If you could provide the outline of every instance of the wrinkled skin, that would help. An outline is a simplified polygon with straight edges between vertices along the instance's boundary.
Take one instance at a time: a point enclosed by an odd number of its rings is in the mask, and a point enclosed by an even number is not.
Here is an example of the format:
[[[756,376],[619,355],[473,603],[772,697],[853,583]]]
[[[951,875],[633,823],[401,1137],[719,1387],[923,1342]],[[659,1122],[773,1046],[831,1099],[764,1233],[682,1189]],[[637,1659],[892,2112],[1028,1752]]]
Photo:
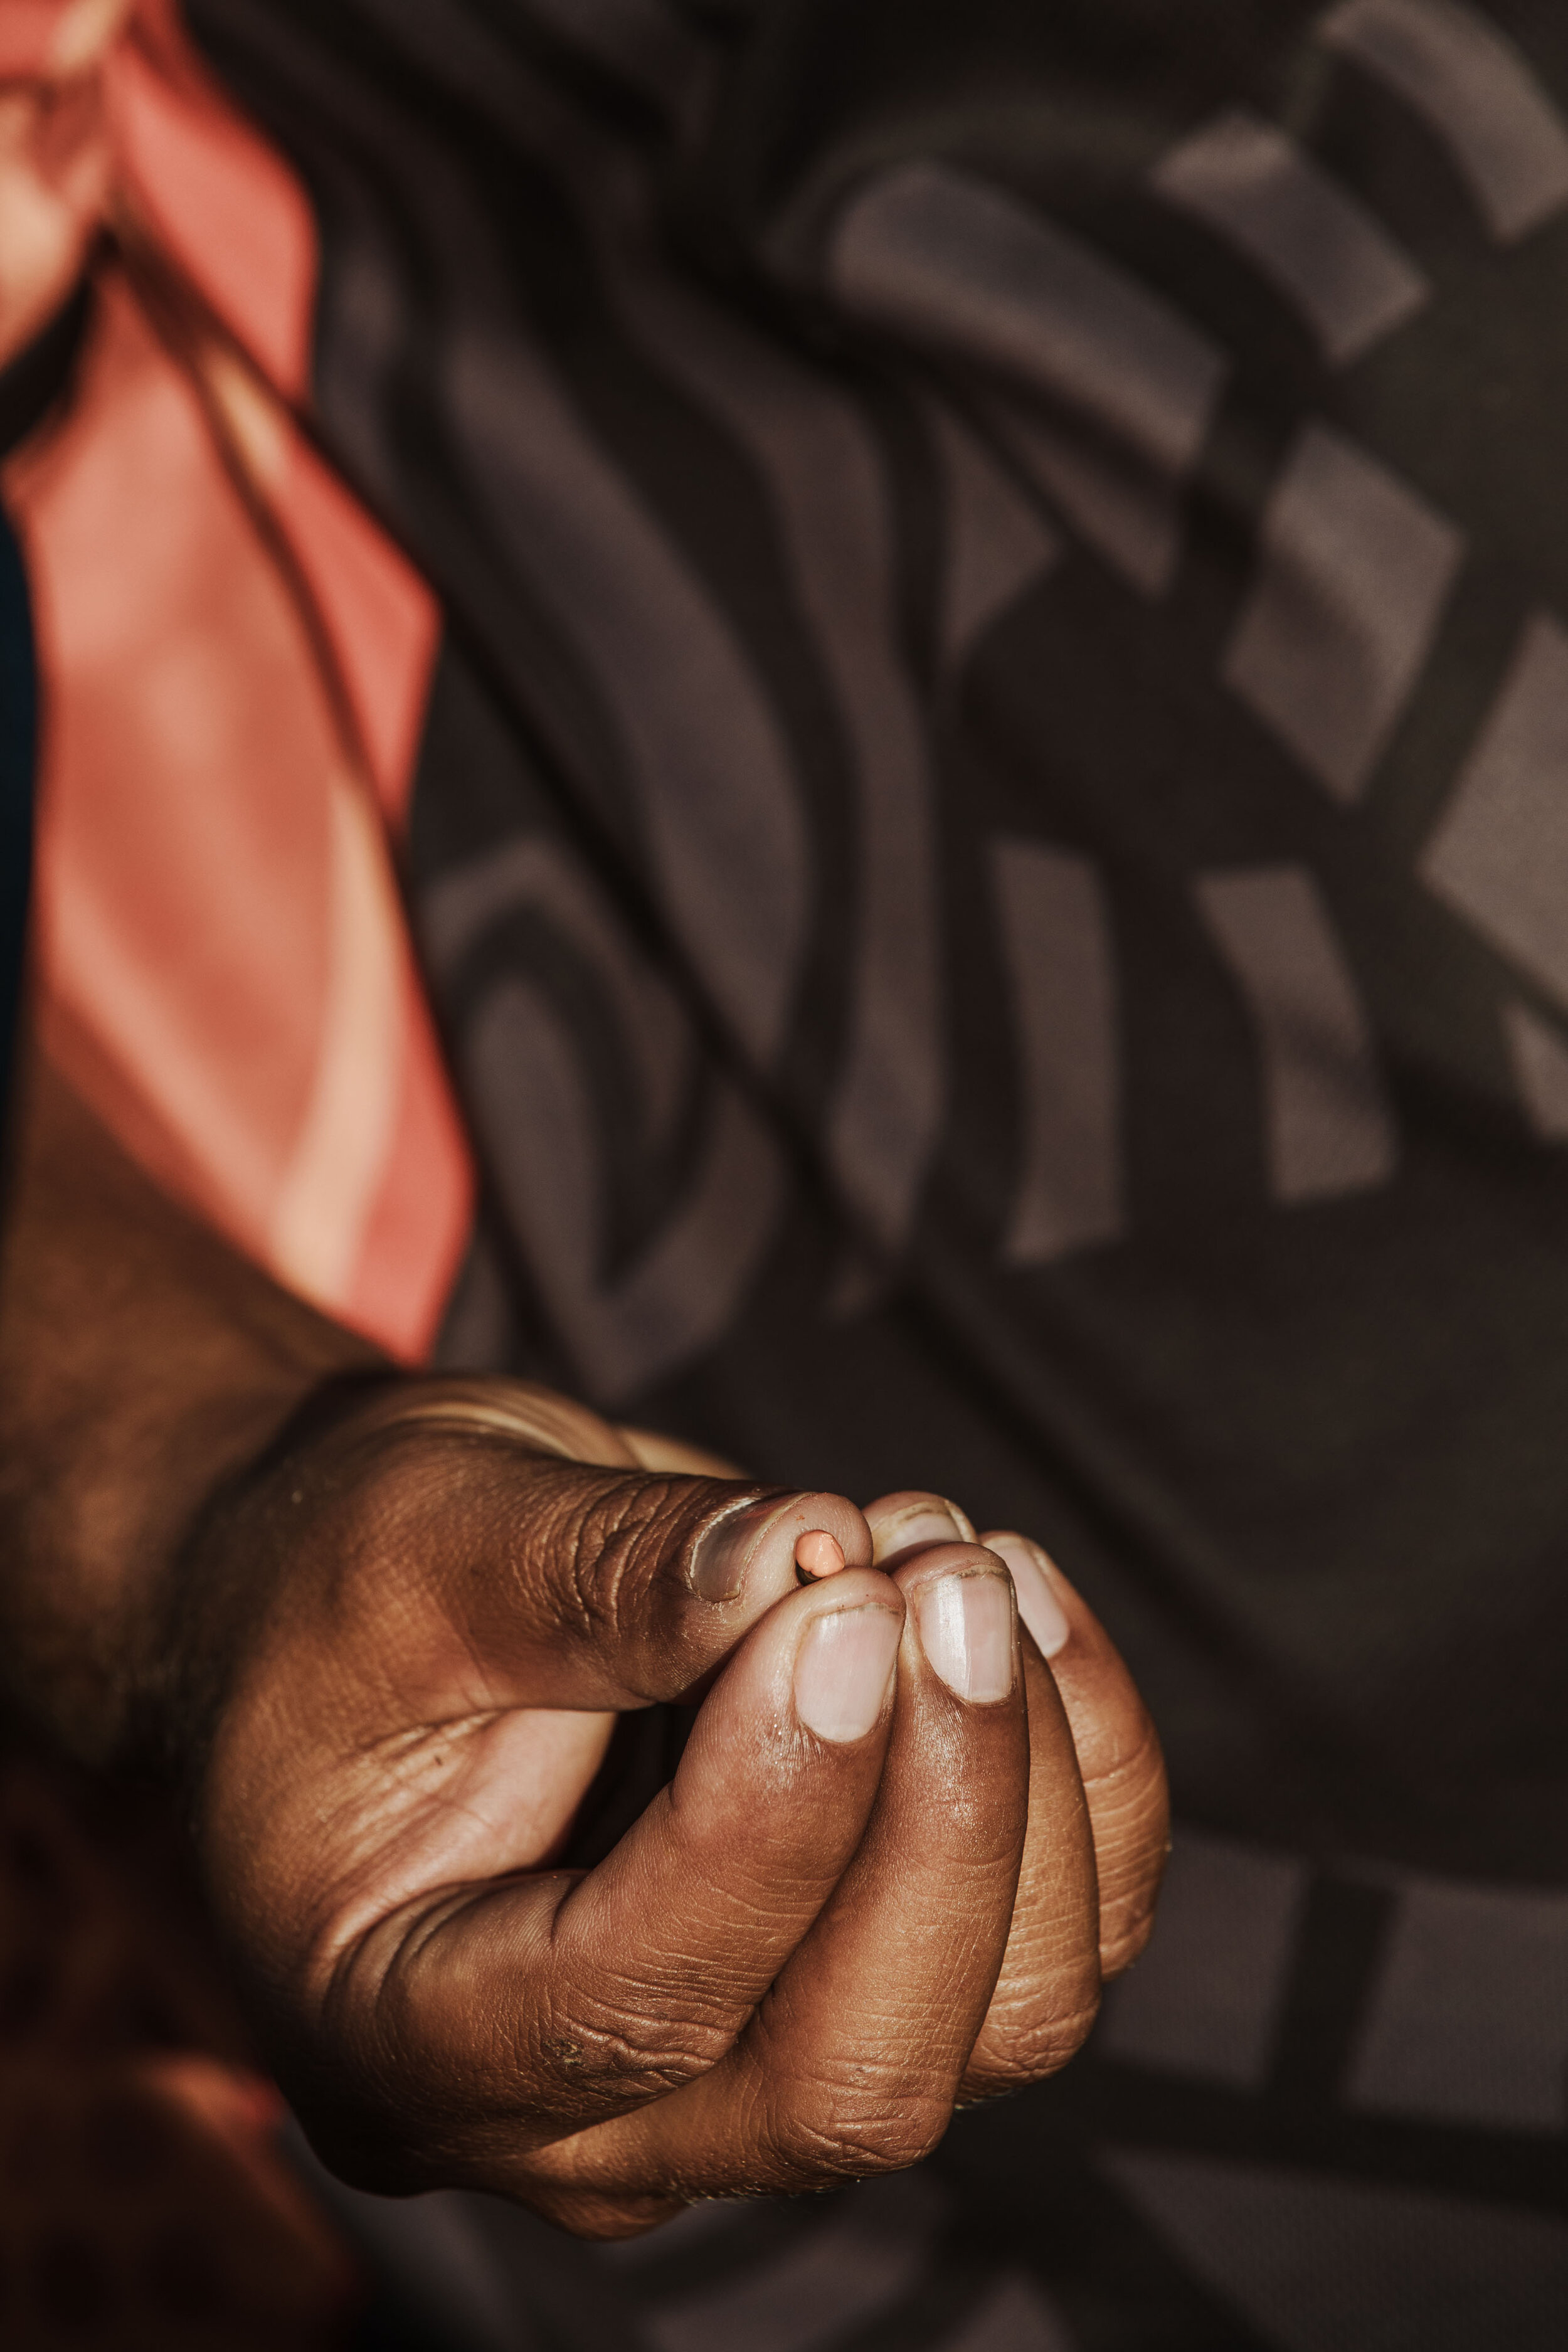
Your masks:
[[[906,1494],[869,1505],[749,1486],[700,1457],[514,1381],[397,1378],[153,1194],[58,1080],[36,1081],[0,1294],[0,1383],[16,1375],[0,1441],[0,1497],[17,1571],[2,1597],[14,1652],[68,1743],[104,1754],[150,1730],[186,1780],[205,1879],[287,2088],[323,2155],[350,2179],[385,2190],[467,2182],[518,2198],[584,2234],[633,2233],[700,2196],[813,2188],[912,2163],[939,2140],[955,2106],[1046,2075],[1068,2059],[1093,2021],[1101,1982],[1142,1948],[1166,1844],[1158,1744],[1122,1664],[1082,1601],[1022,1538],[974,1531],[942,1497]],[[604,1862],[584,1874],[555,1863],[621,1709],[701,1699],[677,1776]],[[794,1545],[808,1528],[836,1537],[846,1569],[803,1587]],[[809,1659],[858,1663],[828,1686]],[[980,1633],[952,1650],[967,1595]],[[131,1331],[142,1375],[126,1394]],[[68,1374],[57,1365],[74,1304]]]

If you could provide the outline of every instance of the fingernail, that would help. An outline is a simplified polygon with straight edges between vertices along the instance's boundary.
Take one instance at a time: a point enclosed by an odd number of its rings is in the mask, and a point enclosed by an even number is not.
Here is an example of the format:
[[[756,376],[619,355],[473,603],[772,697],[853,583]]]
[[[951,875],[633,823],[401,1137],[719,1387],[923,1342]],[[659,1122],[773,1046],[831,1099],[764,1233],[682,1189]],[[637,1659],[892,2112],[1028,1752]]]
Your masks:
[[[1008,1535],[992,1538],[988,1548],[1005,1561],[1013,1578],[1020,1615],[1044,1657],[1051,1658],[1066,1646],[1072,1629],[1050,1582],[1043,1554],[1024,1538]]]
[[[807,1583],[818,1581],[842,1571],[846,1566],[846,1557],[842,1548],[835,1538],[826,1530],[809,1530],[799,1537],[795,1546],[794,1558],[799,1580]]]
[[[1005,1580],[993,1572],[946,1575],[920,1590],[914,1601],[921,1642],[932,1668],[958,1696],[973,1704],[992,1703],[1006,1697],[1014,1684],[1014,1627],[1012,1598]]]
[[[794,1677],[795,1704],[798,1719],[818,1737],[839,1744],[859,1739],[877,1724],[886,1705],[902,1628],[896,1613],[883,1605],[871,1603],[856,1608],[826,1612],[815,1619],[804,1635],[796,1656]]]
[[[891,1558],[920,1546],[973,1540],[973,1531],[962,1514],[940,1498],[922,1496],[912,1498],[902,1509],[876,1513],[875,1528],[881,1557]]]
[[[742,1590],[754,1541],[762,1526],[777,1513],[779,1497],[774,1496],[737,1508],[703,1528],[693,1545],[689,1570],[689,1584],[700,1598],[716,1603],[733,1599]]]

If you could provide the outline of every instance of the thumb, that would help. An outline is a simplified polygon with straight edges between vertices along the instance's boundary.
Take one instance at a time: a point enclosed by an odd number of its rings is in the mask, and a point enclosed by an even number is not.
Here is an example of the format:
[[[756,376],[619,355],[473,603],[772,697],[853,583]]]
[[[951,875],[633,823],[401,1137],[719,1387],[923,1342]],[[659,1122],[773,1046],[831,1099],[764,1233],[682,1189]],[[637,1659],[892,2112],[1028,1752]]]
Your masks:
[[[382,1626],[397,1619],[389,1576],[412,1615],[443,1622],[481,1681],[486,1703],[599,1711],[691,1697],[760,1617],[797,1589],[796,1548],[816,1532],[833,1544],[802,1547],[819,1575],[824,1554],[851,1569],[870,1566],[873,1542],[865,1517],[847,1497],[640,1467],[617,1432],[567,1401],[512,1382],[431,1382],[384,1395],[335,1436],[320,1468],[323,1515],[343,1524],[322,1528],[335,1555],[334,1605],[341,1610],[355,1582],[354,1556],[364,1559],[365,1603]],[[376,1496],[367,1511],[366,1477]]]

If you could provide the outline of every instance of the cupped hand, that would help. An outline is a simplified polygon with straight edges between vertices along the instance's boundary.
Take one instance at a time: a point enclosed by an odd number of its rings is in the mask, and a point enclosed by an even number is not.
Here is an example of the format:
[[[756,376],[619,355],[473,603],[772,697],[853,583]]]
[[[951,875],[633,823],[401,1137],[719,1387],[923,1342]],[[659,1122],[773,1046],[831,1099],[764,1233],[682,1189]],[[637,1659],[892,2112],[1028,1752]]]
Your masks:
[[[1018,1631],[1008,1561],[1027,1614],[1035,1595],[1004,1538],[984,1549],[955,1516],[923,1528],[901,1497],[864,1516],[847,1501],[692,1474],[559,1398],[513,1383],[429,1381],[389,1386],[278,1454],[210,1518],[181,1586],[181,1681],[200,1847],[215,1906],[253,1982],[280,2075],[323,2155],[349,2178],[384,2190],[466,2182],[521,2199],[580,2232],[633,2232],[700,2195],[809,2188],[912,2162],[941,2137],[955,2103],[1050,2071],[1085,2031],[1098,1992],[1101,1912],[1128,1949],[1153,1887],[1148,1757],[1126,1676],[1079,1601],[1055,1588],[1070,1629],[1052,1671]],[[706,1693],[676,1777],[596,1869],[571,1872],[554,1860],[620,1711]],[[795,1547],[812,1530],[831,1536],[845,1569],[802,1588]]]

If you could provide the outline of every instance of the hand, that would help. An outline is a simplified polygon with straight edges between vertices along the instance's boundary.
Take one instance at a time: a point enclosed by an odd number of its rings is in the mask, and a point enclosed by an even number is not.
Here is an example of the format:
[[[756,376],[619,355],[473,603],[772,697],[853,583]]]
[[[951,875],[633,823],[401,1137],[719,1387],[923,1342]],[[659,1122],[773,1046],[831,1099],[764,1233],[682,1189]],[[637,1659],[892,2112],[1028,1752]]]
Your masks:
[[[400,1384],[279,1456],[208,1528],[185,1580],[184,1703],[199,1762],[200,1843],[215,1900],[259,1993],[283,2079],[326,2157],[351,2178],[384,2189],[462,2181],[521,2198],[580,2232],[623,2234],[706,2194],[813,2187],[912,2162],[940,2138],[955,2102],[1045,2074],[1069,2055],[1093,2016],[1100,1978],[1094,1853],[1074,1730],[1102,1797],[1118,1956],[1141,1932],[1162,1844],[1157,1756],[1122,1668],[1069,1593],[1062,1700],[1033,1643],[1018,1643],[1009,1579],[936,1497],[893,1497],[864,1517],[847,1501],[639,1468],[631,1442],[564,1401],[504,1382]],[[620,1709],[693,1696],[718,1670],[675,1780],[599,1868],[582,1875],[551,1864]],[[813,1528],[833,1535],[847,1565],[828,1581],[798,1589],[795,1540]]]
[[[56,1071],[40,1062],[25,1087],[0,1265],[0,1678],[53,1742],[110,1763],[160,1735],[183,1758],[212,1896],[269,2022],[275,2059],[319,2145],[350,2176],[385,2189],[470,2180],[523,2199],[579,2231],[627,2232],[704,2193],[814,2186],[913,2161],[942,2135],[954,2101],[1032,2078],[1066,2057],[1093,2012],[1096,1925],[1113,1965],[1142,1933],[1164,1833],[1157,1752],[1124,1675],[1086,1611],[1014,1538],[979,1549],[963,1516],[932,1497],[893,1497],[871,1508],[761,1490],[542,1393],[507,1384],[398,1381],[374,1350],[281,1290],[146,1181]],[[615,1710],[709,1693],[677,1779],[597,1870],[562,1871],[559,1846],[606,1745]],[[835,1536],[848,1567],[825,1585],[797,1589],[795,1538],[813,1527]],[[1003,1555],[1055,1675],[1016,1635]]]

